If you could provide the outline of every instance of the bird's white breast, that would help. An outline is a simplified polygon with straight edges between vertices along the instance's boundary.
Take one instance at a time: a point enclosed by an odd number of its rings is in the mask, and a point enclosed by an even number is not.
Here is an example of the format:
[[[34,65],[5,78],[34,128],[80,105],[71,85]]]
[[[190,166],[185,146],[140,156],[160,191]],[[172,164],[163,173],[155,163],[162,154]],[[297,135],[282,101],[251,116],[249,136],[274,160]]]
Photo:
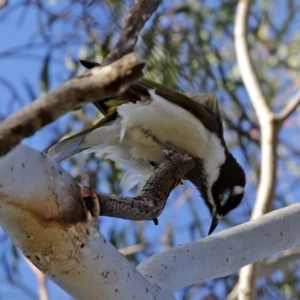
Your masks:
[[[168,147],[183,150],[193,157],[198,157],[203,159],[208,169],[211,169],[213,178],[218,176],[218,168],[225,161],[224,150],[217,136],[206,129],[198,119],[190,113],[179,106],[174,104],[155,94],[154,90],[150,91],[152,101],[132,103],[127,103],[118,107],[119,121],[110,124],[99,128],[88,134],[85,139],[85,145],[90,146],[97,146],[100,152],[107,157],[125,164],[129,165],[133,170],[139,180],[143,177],[151,175],[152,170],[148,162],[161,163],[163,159],[162,151]],[[132,181],[130,185],[135,184],[137,180],[129,176],[124,180]]]
[[[148,132],[162,142],[169,143],[179,149],[183,149],[193,156],[197,156],[203,154],[205,151],[205,145],[207,144],[209,137],[208,131],[204,127],[200,121],[189,112],[174,104],[155,94],[153,89],[150,93],[152,101],[144,103],[139,102],[135,104],[129,103],[118,108],[119,115],[122,116],[122,135],[125,132],[130,134],[130,129],[138,127]]]

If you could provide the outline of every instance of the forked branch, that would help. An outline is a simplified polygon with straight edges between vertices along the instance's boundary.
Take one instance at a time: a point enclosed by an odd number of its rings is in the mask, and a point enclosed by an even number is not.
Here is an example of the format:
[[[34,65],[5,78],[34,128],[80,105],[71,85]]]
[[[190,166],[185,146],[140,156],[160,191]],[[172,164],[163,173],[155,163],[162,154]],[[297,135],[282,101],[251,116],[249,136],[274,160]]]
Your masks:
[[[19,111],[2,122],[0,126],[0,157],[4,155],[21,142],[23,138],[33,135],[37,130],[50,123],[69,111],[81,105],[97,99],[102,99],[110,96],[117,95],[122,92],[130,85],[143,76],[142,69],[144,66],[144,62],[139,62],[134,54],[128,54],[110,65],[103,67],[98,67],[68,81],[63,84],[53,91],[37,99],[32,103]]]
[[[261,169],[257,195],[254,207],[252,212],[251,219],[255,219],[260,217],[264,214],[271,210],[276,183],[277,155],[278,134],[283,122],[296,108],[300,101],[300,94],[298,93],[281,112],[277,117],[271,108],[270,108],[261,88],[250,57],[250,53],[247,41],[247,22],[252,0],[240,0],[238,3],[234,28],[234,34],[237,59],[242,79],[248,93],[250,99],[255,111],[260,125],[261,137]],[[256,299],[256,279],[258,274],[257,269],[257,265],[249,265],[240,270],[238,299],[242,300],[252,300]]]

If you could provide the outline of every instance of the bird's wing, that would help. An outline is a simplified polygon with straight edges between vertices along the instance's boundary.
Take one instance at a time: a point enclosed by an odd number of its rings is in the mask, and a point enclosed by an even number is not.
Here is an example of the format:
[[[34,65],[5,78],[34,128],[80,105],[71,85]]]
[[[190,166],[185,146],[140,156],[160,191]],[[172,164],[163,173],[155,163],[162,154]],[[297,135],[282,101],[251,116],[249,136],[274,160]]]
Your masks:
[[[200,104],[211,114],[217,123],[218,127],[218,130],[220,137],[223,137],[223,125],[221,115],[219,110],[218,103],[216,96],[214,93],[207,93],[203,94],[190,96],[191,99]]]
[[[216,118],[216,114],[212,111],[219,111],[217,101],[213,102],[217,109],[212,110],[213,106],[210,105],[210,101],[199,101],[199,99],[194,99],[183,94],[172,90],[160,84],[145,78],[138,83],[138,85],[147,89],[153,89],[156,94],[175,104],[188,111],[193,115],[210,131],[218,135],[223,135],[223,131],[222,122],[219,113],[219,118]],[[202,97],[205,97],[201,99],[210,98],[204,96],[208,94],[203,94]],[[212,96],[214,94],[208,93]],[[213,98],[216,100],[216,97]]]
[[[114,98],[106,99],[93,102],[96,107],[104,114],[104,118],[91,127],[76,134],[64,140],[45,150],[47,154],[53,157],[58,161],[63,160],[75,154],[88,149],[83,142],[86,134],[102,126],[112,123],[117,117],[117,107],[123,104],[130,102],[135,103],[139,101],[151,101],[149,90],[155,91],[154,93],[179,106],[188,111],[202,122],[207,129],[216,134],[223,140],[223,128],[216,98],[213,94],[206,94],[189,98],[183,94],[174,91],[156,82],[144,78],[144,79],[133,85],[122,94]],[[99,65],[100,64],[87,61],[80,61],[86,68],[91,68]]]
[[[215,133],[223,139],[223,128],[221,116],[219,111],[218,104],[215,94],[211,93],[207,93],[190,97],[172,90],[154,81],[144,78],[139,83],[132,85],[130,89],[119,97],[118,98],[106,101],[100,100],[92,103],[105,115],[109,112],[110,107],[115,107],[129,101],[134,102],[139,101],[144,96],[149,94],[148,89],[154,89],[156,94],[181,107],[187,110],[201,121],[207,129]],[[98,63],[84,60],[80,60],[81,64],[88,69],[101,65]]]

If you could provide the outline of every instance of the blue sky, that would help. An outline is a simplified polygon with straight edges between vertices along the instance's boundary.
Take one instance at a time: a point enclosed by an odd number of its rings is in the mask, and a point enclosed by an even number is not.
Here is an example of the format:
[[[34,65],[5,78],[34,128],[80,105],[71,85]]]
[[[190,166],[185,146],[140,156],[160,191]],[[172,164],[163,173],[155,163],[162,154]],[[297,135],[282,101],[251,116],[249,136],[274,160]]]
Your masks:
[[[39,37],[34,41],[41,46],[32,50],[18,52],[18,47],[23,45],[38,34],[37,25],[43,17],[38,15],[37,11],[31,8],[16,11],[3,21],[3,11],[0,11],[0,32],[1,43],[0,48],[0,117],[4,117],[18,110],[41,94],[40,75],[42,71],[44,58],[51,53],[51,47],[43,42],[43,38]],[[191,196],[187,198],[201,215],[201,220],[206,234],[211,221],[208,211],[199,195],[189,183],[174,190],[168,202],[168,206],[159,219],[160,225],[155,227],[152,222],[140,223],[153,245],[154,252],[163,250],[160,241],[163,237],[165,228],[171,220],[175,220],[175,244],[189,242],[191,237],[187,229],[189,225],[189,216],[192,212],[189,205],[183,205],[182,195],[186,189],[191,189]],[[68,79],[69,74],[66,70],[66,60],[72,58],[76,59],[81,58],[85,50],[80,47],[81,32],[72,33],[72,28],[65,28],[63,22],[57,24],[53,31],[57,36],[57,41],[63,39],[63,35],[67,33],[75,34],[77,38],[73,44],[65,44],[68,55],[66,58],[64,51],[58,51],[50,57],[52,63],[50,69],[51,78],[50,89],[54,88],[60,83]],[[6,279],[7,274],[4,267],[0,267],[0,299],[15,299],[20,296],[24,299],[33,299],[32,294],[36,293],[36,281],[35,277],[22,259],[15,277],[18,283],[23,282],[31,292],[29,296],[23,289],[13,288]],[[55,133],[60,132],[67,126],[70,113],[49,126],[37,132],[34,136],[24,140],[24,143],[40,150],[45,149],[57,137]],[[101,231],[104,235],[109,233],[112,227],[117,230],[132,226],[132,222],[104,217],[101,221]],[[49,283],[52,299],[70,299],[67,295],[53,284]],[[11,254],[11,245],[7,240],[0,244],[7,261],[12,263],[16,260]],[[236,211],[230,214],[230,218],[241,220],[240,216],[249,210],[249,203],[243,203]],[[104,28],[108,26],[105,22],[106,10],[99,10],[99,19]],[[73,16],[80,14],[80,10],[75,7]],[[100,186],[101,191],[107,191],[107,186],[104,184]],[[55,10],[64,5],[60,1],[59,7],[48,6]],[[216,229],[216,232],[224,229],[223,223]],[[13,8],[14,3],[9,2],[8,9]],[[193,239],[201,237],[197,231]],[[215,5],[219,1],[210,1],[211,5]],[[62,165],[68,170],[68,162]],[[16,52],[7,52],[15,47]],[[104,165],[105,173],[109,165]],[[241,92],[241,99],[246,95]],[[13,87],[7,85],[13,82]],[[254,187],[248,185],[248,190]],[[283,136],[283,138],[289,139],[290,137]],[[0,230],[0,239],[3,234]],[[296,201],[291,198],[291,202]],[[239,155],[237,150],[235,154]]]
[[[40,79],[40,75],[43,67],[42,62],[49,52],[48,45],[43,45],[38,37],[37,42],[42,44],[33,50],[19,52],[18,47],[26,44],[36,30],[39,19],[37,13],[33,8],[25,12],[20,10],[10,15],[5,21],[0,23],[0,36],[1,40],[6,42],[0,45],[0,83],[2,78],[3,84],[0,84],[1,107],[0,110],[1,116],[6,116],[18,110],[27,104],[40,94],[41,90]],[[35,276],[27,265],[27,263],[22,260],[20,252],[18,258],[11,255],[11,243],[7,240],[0,245],[8,263],[18,260],[19,262],[12,277],[16,282],[11,284],[7,278],[6,270],[0,266],[0,299],[14,299],[22,297],[22,299],[32,299],[37,297],[37,293],[36,286],[37,282]],[[50,141],[56,138],[53,128],[60,131],[65,125],[68,120],[68,116],[60,118],[55,124],[46,127],[38,132],[32,137],[26,139],[22,142],[37,149],[42,150],[49,146]],[[185,228],[188,223],[187,217],[190,212],[190,208],[179,203],[171,212],[172,219],[178,218],[176,226],[178,232],[176,244],[190,241],[190,237],[185,231],[179,228]],[[166,210],[159,219],[160,225],[155,227],[151,221],[144,224],[146,234],[151,237],[149,239],[153,244],[153,251],[158,251],[162,250],[159,241],[162,237],[164,230],[163,226],[169,222],[170,216]],[[50,89],[54,88],[61,82],[68,79],[64,71],[65,67],[65,57],[57,53],[50,59],[55,62],[51,66],[50,71],[54,80],[50,82]],[[115,230],[119,230],[132,224],[131,222],[122,220],[103,217],[101,220],[101,231],[104,235],[111,230],[112,226]],[[51,282],[48,282],[51,299],[69,299],[69,296]],[[170,208],[184,192],[184,187],[180,187],[179,190],[173,192],[174,196],[170,200]],[[210,222],[209,213],[202,200],[198,198],[201,207],[200,210],[205,212],[205,218],[202,220]],[[71,56],[79,57],[80,53],[79,45],[75,45],[69,49]],[[14,86],[11,88],[5,84],[13,81]],[[107,191],[106,186],[102,186],[101,191]],[[0,228],[0,237],[4,234]],[[17,51],[10,51],[13,47]],[[16,287],[18,282],[21,288]],[[67,162],[64,166],[68,168]],[[57,30],[60,30],[59,25]],[[180,215],[178,211],[180,208]]]

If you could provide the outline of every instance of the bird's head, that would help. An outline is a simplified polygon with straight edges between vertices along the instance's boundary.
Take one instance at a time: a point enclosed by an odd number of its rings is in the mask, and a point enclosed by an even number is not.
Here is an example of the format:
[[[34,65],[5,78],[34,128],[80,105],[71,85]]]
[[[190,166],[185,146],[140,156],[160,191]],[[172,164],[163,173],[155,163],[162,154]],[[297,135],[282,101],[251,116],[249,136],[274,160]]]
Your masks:
[[[199,189],[204,200],[212,215],[212,222],[209,231],[209,235],[214,231],[221,219],[240,204],[244,194],[244,189],[246,182],[245,174],[243,169],[237,162],[230,152],[226,151],[225,162],[218,168],[217,173],[218,175],[211,184],[208,179],[210,175],[206,173],[205,167],[203,166],[203,162],[199,162],[197,166],[187,174],[187,178]]]

